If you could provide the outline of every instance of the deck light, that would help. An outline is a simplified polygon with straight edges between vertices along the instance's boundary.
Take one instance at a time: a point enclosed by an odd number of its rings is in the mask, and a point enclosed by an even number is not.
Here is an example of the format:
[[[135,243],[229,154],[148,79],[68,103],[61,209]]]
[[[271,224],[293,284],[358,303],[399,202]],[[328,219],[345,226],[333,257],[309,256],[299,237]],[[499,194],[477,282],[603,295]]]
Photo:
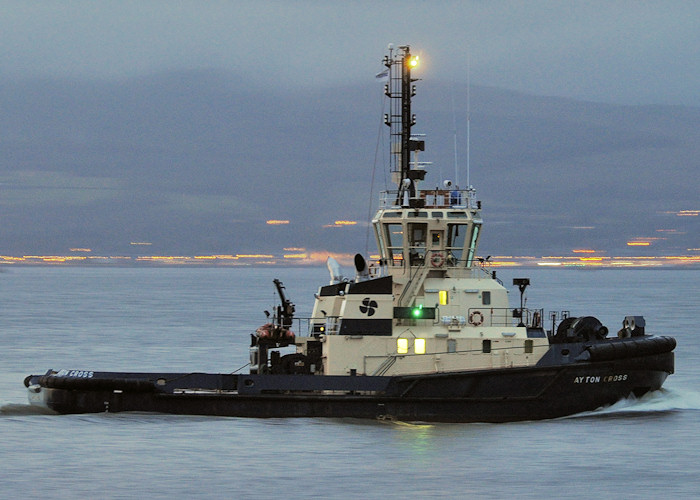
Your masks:
[[[408,350],[408,339],[406,338],[398,338],[397,341],[397,353],[400,354],[407,354]]]

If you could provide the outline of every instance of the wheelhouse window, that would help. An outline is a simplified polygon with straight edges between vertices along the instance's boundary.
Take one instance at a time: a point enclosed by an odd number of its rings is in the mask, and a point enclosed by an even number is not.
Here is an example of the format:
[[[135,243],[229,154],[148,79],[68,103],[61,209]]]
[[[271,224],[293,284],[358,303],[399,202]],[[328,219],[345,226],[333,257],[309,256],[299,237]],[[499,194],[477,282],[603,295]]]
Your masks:
[[[378,243],[380,254],[383,256],[387,255],[387,246],[385,240],[384,235],[380,229],[381,226],[375,224],[374,227],[375,236]]]
[[[471,266],[473,261],[479,234],[480,228],[480,224],[474,224],[467,254],[467,259],[466,266],[469,267]]]
[[[391,260],[393,264],[400,264],[403,259],[403,228],[401,223],[389,223],[384,225],[385,231],[385,239],[387,243],[387,257]]]
[[[409,228],[410,258],[410,265],[423,265],[425,262],[426,242],[427,234],[427,224],[423,223],[409,223],[408,228]]]
[[[490,305],[491,303],[491,292],[489,291],[482,291],[482,305]]]
[[[465,238],[468,231],[468,224],[448,224],[448,229],[446,250],[448,255],[447,258],[450,265],[456,265],[462,258],[465,242]]]

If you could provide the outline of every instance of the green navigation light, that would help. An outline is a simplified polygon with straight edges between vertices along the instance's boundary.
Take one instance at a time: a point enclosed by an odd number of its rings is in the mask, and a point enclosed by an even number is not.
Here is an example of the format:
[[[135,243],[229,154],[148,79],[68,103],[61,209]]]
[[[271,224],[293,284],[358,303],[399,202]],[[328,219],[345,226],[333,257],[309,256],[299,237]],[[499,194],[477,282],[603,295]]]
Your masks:
[[[425,307],[422,305],[418,305],[411,307],[395,307],[393,318],[418,320],[435,319],[436,315],[436,307]]]

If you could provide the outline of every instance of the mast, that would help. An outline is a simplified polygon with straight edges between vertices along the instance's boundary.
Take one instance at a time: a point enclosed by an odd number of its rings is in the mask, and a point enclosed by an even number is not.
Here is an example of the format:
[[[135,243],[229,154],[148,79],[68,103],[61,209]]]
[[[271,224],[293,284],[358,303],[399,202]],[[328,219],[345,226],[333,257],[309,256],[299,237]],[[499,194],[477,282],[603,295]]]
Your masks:
[[[385,124],[390,127],[390,132],[392,148],[391,171],[398,188],[396,204],[420,209],[421,203],[416,197],[416,182],[425,178],[425,171],[411,168],[411,151],[424,151],[424,141],[412,139],[411,128],[415,123],[415,117],[412,113],[411,106],[411,99],[415,94],[415,87],[412,83],[418,80],[411,77],[411,70],[418,65],[418,56],[411,55],[409,45],[399,47],[396,55],[390,45],[389,54],[384,59],[384,63],[388,70],[389,81],[385,86],[385,95],[390,98],[390,108],[389,113],[385,115]]]
[[[455,274],[457,268],[468,269],[473,267],[481,225],[480,203],[475,200],[475,192],[472,188],[461,189],[448,179],[431,189],[420,189],[419,182],[425,180],[427,162],[418,162],[418,153],[426,150],[423,135],[413,133],[412,128],[416,122],[411,100],[416,93],[412,71],[418,64],[418,57],[412,54],[408,45],[399,46],[396,50],[392,45],[383,60],[386,69],[377,76],[389,77],[383,91],[389,99],[389,112],[384,115],[384,122],[390,129],[390,171],[397,189],[382,191],[378,211],[372,222],[379,250],[381,264],[389,274],[399,279],[404,287],[397,304],[412,304],[427,276],[435,277],[451,268]]]

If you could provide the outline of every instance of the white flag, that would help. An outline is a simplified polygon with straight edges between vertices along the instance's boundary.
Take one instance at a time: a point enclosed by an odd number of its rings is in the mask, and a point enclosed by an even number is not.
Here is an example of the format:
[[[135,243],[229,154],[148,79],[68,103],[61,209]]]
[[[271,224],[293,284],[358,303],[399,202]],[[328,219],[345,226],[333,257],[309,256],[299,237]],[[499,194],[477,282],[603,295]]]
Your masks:
[[[381,81],[379,82],[387,81],[389,76],[389,68],[388,68],[383,71],[375,75],[376,80]]]

